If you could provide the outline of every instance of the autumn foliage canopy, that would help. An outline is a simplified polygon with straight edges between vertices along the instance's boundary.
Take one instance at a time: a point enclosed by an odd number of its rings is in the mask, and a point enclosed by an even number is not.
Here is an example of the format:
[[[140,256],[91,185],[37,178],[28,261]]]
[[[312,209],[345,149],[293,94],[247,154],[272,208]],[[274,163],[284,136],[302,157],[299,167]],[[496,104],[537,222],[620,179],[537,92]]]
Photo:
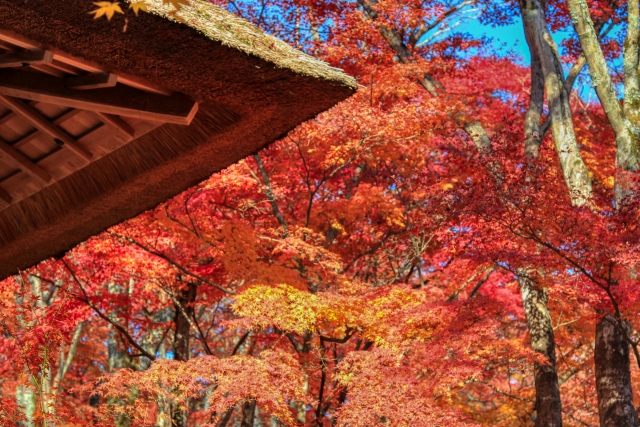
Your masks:
[[[639,0],[214,0],[216,4],[358,78],[359,92],[275,143],[160,206],[88,240],[61,258],[47,261],[0,283],[0,426],[350,426],[637,426],[636,405],[640,405],[640,282],[640,206],[636,194],[640,157]],[[495,26],[522,25],[529,53],[526,59],[487,38],[476,38],[459,30],[469,23]],[[146,10],[143,2],[128,3],[96,2],[95,17],[114,29]],[[176,18],[187,0],[173,0]]]

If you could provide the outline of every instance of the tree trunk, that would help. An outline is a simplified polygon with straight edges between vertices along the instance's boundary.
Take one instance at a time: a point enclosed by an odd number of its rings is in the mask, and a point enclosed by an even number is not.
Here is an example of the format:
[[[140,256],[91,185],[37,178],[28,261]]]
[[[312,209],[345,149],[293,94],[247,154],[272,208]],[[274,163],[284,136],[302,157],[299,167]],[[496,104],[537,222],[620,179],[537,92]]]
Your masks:
[[[541,0],[521,0],[521,10],[526,38],[531,47],[531,54],[539,59],[544,77],[553,137],[555,148],[559,158],[565,181],[570,191],[572,205],[579,206],[585,205],[591,197],[592,193],[591,181],[585,164],[581,157],[574,129],[569,99],[569,95],[565,89],[564,75],[556,46],[547,27],[545,12],[545,3]]]
[[[37,398],[33,388],[23,385],[19,385],[16,390],[16,404],[19,406],[20,410],[24,415],[25,421],[20,423],[19,426],[28,427],[34,427],[34,418],[36,411],[36,402]]]
[[[595,363],[596,385],[598,400],[598,408],[601,427],[635,427],[637,423],[637,417],[633,402],[630,373],[629,345],[616,319],[612,316],[606,316],[596,325]],[[628,328],[628,324],[624,321],[624,326]]]
[[[120,369],[133,367],[131,359],[126,351],[120,349],[119,346],[116,329],[109,329],[107,344],[108,350],[108,364],[109,372],[113,372]],[[130,419],[124,415],[121,415],[116,421],[116,427],[129,427],[131,424]],[[122,399],[109,398],[108,401],[111,404],[122,404]]]
[[[175,325],[173,349],[174,353],[174,359],[178,361],[186,361],[190,359],[190,320],[193,316],[193,302],[195,301],[197,293],[197,286],[194,282],[189,282],[186,289],[180,292],[176,300],[180,306],[176,304],[175,311]],[[176,427],[186,427],[188,420],[188,410],[175,407],[172,413],[172,424]]]
[[[175,335],[173,348],[174,352],[174,359],[180,361],[186,361],[190,359],[190,322],[188,317],[193,317],[193,303],[196,299],[197,287],[195,283],[189,282],[186,289],[181,292],[177,298],[178,303],[181,305],[182,309],[176,305],[175,310]]]
[[[540,130],[540,122],[544,106],[544,77],[541,62],[535,50],[534,42],[530,40],[525,32],[531,56],[531,89],[529,107],[525,116],[525,122],[524,126],[525,134],[525,155],[532,158],[538,158],[539,154],[542,137]]]
[[[545,357],[548,363],[535,363],[534,368],[535,378],[536,400],[535,406],[537,414],[535,423],[535,427],[562,427],[562,412],[556,364],[554,333],[550,315],[547,305],[547,296],[545,291],[537,287],[532,280],[528,278],[525,273],[519,276],[519,283],[533,350]]]
[[[242,416],[241,427],[253,427],[254,423],[254,419],[256,406],[256,400],[249,400],[244,403],[242,409]]]

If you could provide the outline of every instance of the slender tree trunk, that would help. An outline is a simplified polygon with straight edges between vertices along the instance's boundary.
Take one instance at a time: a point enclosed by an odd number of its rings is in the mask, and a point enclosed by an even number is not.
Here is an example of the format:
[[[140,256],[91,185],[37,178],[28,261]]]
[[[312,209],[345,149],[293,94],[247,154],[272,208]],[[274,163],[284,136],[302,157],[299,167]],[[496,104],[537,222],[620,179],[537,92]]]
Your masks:
[[[110,329],[107,342],[108,350],[108,354],[109,372],[113,372],[116,370],[124,368],[131,368],[132,365],[131,360],[127,352],[120,349],[117,338],[117,331],[114,329]],[[131,425],[129,417],[124,416],[120,416],[116,422],[116,427],[128,427]],[[115,404],[121,404],[123,400],[119,399],[110,398],[108,403]]]
[[[525,134],[525,142],[524,147],[526,155],[531,158],[538,158],[542,138],[540,130],[540,122],[544,105],[544,79],[541,62],[534,48],[533,41],[530,41],[528,36],[525,33],[531,55],[531,89],[529,107],[525,116],[525,122],[524,126]]]
[[[521,9],[525,34],[528,42],[532,48],[532,59],[534,55],[540,60],[550,112],[552,133],[555,146],[566,183],[570,191],[572,205],[579,206],[585,205],[591,197],[592,193],[591,181],[585,164],[581,157],[574,129],[569,99],[569,95],[565,89],[564,75],[556,46],[547,27],[545,12],[545,2],[541,0],[521,0]]]
[[[251,400],[244,403],[242,409],[242,416],[241,427],[253,427],[254,423],[255,412],[256,406],[256,400]]]
[[[601,427],[634,427],[638,426],[636,413],[633,403],[633,398],[630,374],[629,345],[616,319],[612,316],[606,316],[598,322],[596,328],[595,361],[596,387],[598,398],[598,408]],[[625,327],[630,327],[625,321]]]
[[[190,359],[190,323],[188,317],[193,317],[193,302],[196,300],[197,286],[194,282],[189,282],[186,289],[180,293],[177,299],[183,310],[175,306],[175,336],[173,349],[174,351],[174,359],[180,361],[186,361]]]
[[[187,361],[190,357],[190,322],[187,316],[192,317],[194,312],[193,303],[195,301],[197,292],[197,286],[194,282],[189,282],[186,288],[178,295],[177,300],[181,307],[175,306],[175,320],[174,343],[173,347],[174,353],[174,359],[178,361]],[[172,413],[172,424],[176,427],[186,427],[188,420],[188,410],[175,407]]]
[[[29,427],[34,427],[34,416],[36,412],[36,394],[33,388],[23,385],[19,385],[16,390],[16,404],[19,406],[20,410],[24,415],[25,421],[19,424],[20,426]]]
[[[554,333],[550,315],[547,305],[547,297],[546,292],[535,285],[533,281],[526,276],[524,270],[519,277],[519,283],[529,331],[531,336],[531,344],[534,351],[544,356],[548,363],[535,363],[534,367],[535,377],[536,401],[535,405],[537,414],[535,423],[535,427],[562,427],[562,412],[556,364]]]
[[[568,0],[570,14],[592,77],[593,85],[610,124],[616,136],[616,157],[615,204],[617,209],[621,209],[629,197],[635,196],[632,184],[627,177],[627,173],[638,171],[640,164],[640,146],[637,133],[637,126],[640,119],[640,84],[638,71],[639,59],[640,25],[640,9],[638,0],[627,1],[628,22],[627,33],[623,51],[624,81],[624,104],[620,104],[614,82],[609,71],[606,59],[602,51],[586,0]],[[633,399],[630,375],[629,344],[625,338],[625,332],[622,327],[629,328],[629,324],[623,321],[622,325],[612,316],[606,316],[596,325],[595,366],[599,413],[601,427],[629,427],[638,425]]]

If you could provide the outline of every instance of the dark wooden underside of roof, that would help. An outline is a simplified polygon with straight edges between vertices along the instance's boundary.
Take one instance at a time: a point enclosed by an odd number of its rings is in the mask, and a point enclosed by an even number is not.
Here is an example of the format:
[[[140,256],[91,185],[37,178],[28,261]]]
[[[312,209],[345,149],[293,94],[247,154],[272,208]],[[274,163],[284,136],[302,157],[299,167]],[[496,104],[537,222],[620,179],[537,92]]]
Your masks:
[[[126,33],[122,32],[123,22],[92,21],[88,13],[93,4],[85,0],[31,0],[27,1],[0,0],[0,30],[12,31],[37,42],[42,49],[52,49],[94,62],[107,71],[139,77],[150,84],[186,95],[200,103],[199,110],[190,126],[163,124],[35,193],[14,203],[0,211],[0,277],[5,277],[48,257],[62,254],[81,241],[119,222],[154,206],[283,136],[300,123],[313,117],[351,94],[353,90],[339,83],[302,76],[286,69],[277,69],[270,63],[214,42],[190,28],[147,14],[131,20]]]

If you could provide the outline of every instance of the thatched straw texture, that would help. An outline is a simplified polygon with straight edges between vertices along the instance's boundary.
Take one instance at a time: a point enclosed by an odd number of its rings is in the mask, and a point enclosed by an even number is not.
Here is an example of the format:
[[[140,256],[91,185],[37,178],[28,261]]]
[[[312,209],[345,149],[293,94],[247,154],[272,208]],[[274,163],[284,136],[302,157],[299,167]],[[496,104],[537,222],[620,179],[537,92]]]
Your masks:
[[[298,50],[281,40],[265,33],[259,28],[230,12],[208,2],[200,0],[190,0],[190,5],[184,6],[176,12],[173,6],[166,4],[161,0],[143,0],[147,5],[149,12],[173,21],[185,24],[198,31],[207,37],[224,45],[258,57],[276,65],[280,68],[286,68],[302,75],[338,82],[353,88],[357,87],[356,81],[341,70]]]

